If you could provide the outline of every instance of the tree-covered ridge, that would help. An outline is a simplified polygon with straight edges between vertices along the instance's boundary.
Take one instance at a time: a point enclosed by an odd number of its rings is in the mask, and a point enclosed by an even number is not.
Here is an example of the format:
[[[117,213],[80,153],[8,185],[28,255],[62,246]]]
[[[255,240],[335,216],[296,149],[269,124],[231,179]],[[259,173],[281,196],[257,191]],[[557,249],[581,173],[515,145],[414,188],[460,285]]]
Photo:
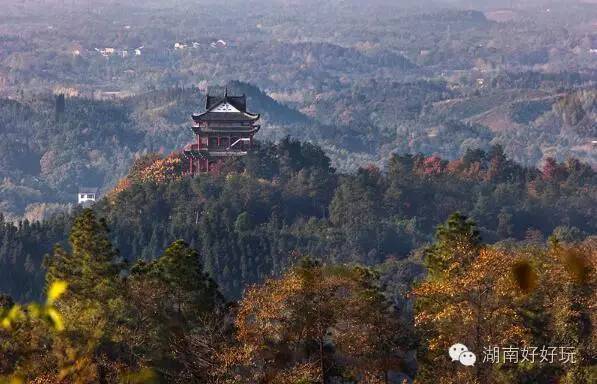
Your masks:
[[[572,156],[593,165],[595,161],[590,140],[595,133],[595,92],[591,90],[570,90],[557,94],[526,89],[516,90],[486,90],[478,94],[456,89],[445,82],[424,80],[404,82],[367,80],[355,83],[345,90],[315,90],[302,102],[279,102],[255,86],[237,81],[229,83],[230,89],[247,95],[250,109],[262,114],[262,129],[258,135],[262,141],[278,141],[287,136],[316,143],[325,149],[335,167],[349,173],[368,161],[384,168],[394,153],[404,154],[411,153],[435,154],[447,160],[461,158],[468,150],[481,149],[487,152],[495,145],[501,144],[508,158],[529,166],[542,166],[550,156],[562,161]],[[77,97],[64,98],[46,95],[24,96],[0,100],[0,209],[10,221],[28,217],[29,221],[41,220],[56,211],[68,209],[65,204],[72,203],[79,186],[100,186],[104,192],[110,190],[128,171],[134,160],[148,153],[177,151],[191,140],[189,114],[201,110],[204,93],[196,88],[173,88],[145,93],[119,100],[101,100]]]
[[[595,287],[595,237],[570,243],[554,236],[548,245],[485,245],[471,220],[457,212],[438,228],[434,243],[409,260],[389,260],[374,268],[302,258],[284,273],[247,289],[236,305],[226,305],[213,280],[204,272],[200,255],[181,240],[173,242],[156,260],[125,263],[109,241],[107,224],[87,208],[75,218],[69,240],[69,251],[58,246],[48,260],[48,300],[44,306],[31,304],[25,313],[5,295],[0,302],[0,380],[12,383],[183,383],[342,383],[385,384],[401,382],[475,383],[558,382],[569,384],[589,384],[594,363],[593,323],[597,320],[591,308]],[[554,358],[554,364],[522,363],[491,364],[480,361],[481,351],[505,341],[517,347],[543,345],[569,348],[575,353],[571,361]],[[457,339],[479,353],[476,366],[466,368],[448,359],[448,346]],[[429,271],[409,269],[406,265],[423,262]],[[32,313],[49,310],[53,322]]]
[[[38,94],[34,98],[0,99],[0,209],[10,220],[25,216],[32,221],[44,219],[46,213],[59,209],[59,204],[72,203],[80,186],[99,186],[106,191],[111,188],[118,179],[126,174],[134,159],[148,152],[169,152],[178,150],[193,138],[189,127],[191,113],[201,110],[204,94],[195,88],[162,90],[122,100],[99,100],[71,97],[64,98]],[[240,92],[246,92],[255,108],[263,114],[268,126],[265,135],[275,139],[274,135],[292,134],[309,131],[310,120],[298,112],[276,102],[254,86],[237,82],[230,85]],[[276,133],[276,126],[286,128]]]
[[[150,262],[175,240],[183,239],[200,253],[206,269],[218,283],[222,292],[229,298],[238,297],[246,286],[279,274],[296,261],[296,254],[306,254],[332,262],[359,262],[370,265],[380,263],[392,258],[401,259],[430,241],[435,227],[456,210],[474,219],[484,240],[491,243],[523,241],[530,244],[541,243],[552,234],[571,241],[595,234],[595,173],[592,168],[574,159],[561,163],[550,159],[542,170],[523,167],[507,159],[498,146],[489,152],[469,151],[460,159],[449,161],[434,156],[412,155],[394,155],[384,171],[370,165],[350,174],[338,173],[331,165],[330,160],[320,148],[312,144],[286,139],[277,144],[260,143],[255,151],[243,158],[226,163],[219,175],[206,174],[193,178],[185,176],[187,162],[178,155],[148,155],[137,160],[129,173],[105,199],[93,208],[114,230],[108,235],[123,259],[132,262],[139,259]],[[53,243],[64,240],[71,218],[58,216],[54,221],[37,224],[21,223],[21,230],[9,223],[3,223],[3,246],[0,259],[7,272],[26,282],[27,292],[3,279],[1,289],[18,298],[39,296],[42,272],[38,271],[43,255],[51,249]],[[32,238],[40,240],[35,250]]]
[[[469,149],[489,149],[500,144],[509,158],[528,166],[541,167],[549,156],[563,161],[571,156],[595,166],[595,84],[593,24],[597,7],[582,0],[570,0],[565,5],[546,0],[525,2],[506,10],[502,0],[476,2],[427,0],[391,2],[386,0],[318,2],[308,1],[286,6],[284,0],[229,1],[226,5],[210,0],[198,8],[192,1],[181,0],[174,6],[158,2],[136,4],[96,1],[87,4],[58,2],[34,3],[6,0],[0,20],[0,208],[10,220],[41,219],[71,202],[78,186],[100,186],[107,191],[124,176],[135,158],[149,152],[168,153],[184,146],[190,138],[189,115],[201,107],[201,97],[211,86],[228,84],[247,94],[251,110],[262,114],[261,140],[277,141],[287,136],[320,144],[340,171],[353,171],[366,162],[385,164],[393,153],[422,153],[452,160],[461,157]]]
[[[465,71],[477,73],[508,72],[515,73],[538,72],[549,75],[568,71],[581,75],[592,74],[591,29],[595,11],[594,4],[583,1],[561,4],[540,1],[526,2],[505,10],[508,5],[500,1],[487,1],[471,4],[464,2],[406,1],[395,3],[382,0],[318,3],[310,0],[287,7],[286,2],[257,0],[250,3],[235,1],[224,4],[209,0],[202,8],[190,1],[181,1],[174,7],[156,2],[135,4],[98,1],[91,4],[32,4],[8,1],[1,19],[0,84],[7,89],[69,87],[80,92],[109,87],[137,92],[214,79],[220,81],[253,79],[260,87],[290,93],[322,86],[341,86],[344,79],[354,80],[366,76],[382,79],[411,76],[453,78]],[[114,53],[106,58],[94,49],[114,48]],[[493,17],[501,12],[511,15],[504,19]],[[174,43],[186,45],[185,49],[176,49]],[[133,52],[137,47],[143,47],[139,56]],[[227,43],[213,46],[219,39]]]

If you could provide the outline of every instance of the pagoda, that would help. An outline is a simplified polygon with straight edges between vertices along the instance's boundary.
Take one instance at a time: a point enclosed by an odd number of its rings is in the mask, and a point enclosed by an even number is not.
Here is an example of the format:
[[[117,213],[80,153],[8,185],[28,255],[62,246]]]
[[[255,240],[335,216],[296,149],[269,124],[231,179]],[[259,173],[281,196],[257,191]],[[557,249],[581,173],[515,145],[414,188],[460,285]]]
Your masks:
[[[253,145],[253,136],[261,127],[256,123],[261,115],[248,112],[246,108],[246,96],[229,96],[227,89],[224,96],[213,96],[207,94],[205,112],[192,115],[193,122],[192,129],[195,135],[195,141],[184,148],[184,154],[189,160],[189,169],[191,174],[204,173],[212,171],[218,172],[224,160],[231,157],[246,155]]]

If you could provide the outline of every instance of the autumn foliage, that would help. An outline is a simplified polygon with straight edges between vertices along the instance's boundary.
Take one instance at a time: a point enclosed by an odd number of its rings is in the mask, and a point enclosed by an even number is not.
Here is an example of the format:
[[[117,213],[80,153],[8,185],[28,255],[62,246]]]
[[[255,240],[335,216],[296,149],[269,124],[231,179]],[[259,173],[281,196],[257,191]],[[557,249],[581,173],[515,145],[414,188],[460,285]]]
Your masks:
[[[110,196],[114,197],[119,193],[127,189],[134,183],[163,183],[180,179],[184,175],[186,164],[182,155],[177,153],[173,153],[165,157],[152,153],[143,156],[137,159],[134,163],[129,174],[124,178],[120,179],[117,184],[110,193]]]
[[[388,371],[399,371],[404,349],[400,342],[406,335],[378,287],[373,273],[366,268],[342,266],[323,266],[307,260],[279,279],[270,279],[262,285],[250,288],[241,302],[235,319],[236,344],[221,356],[228,370],[230,382],[263,383],[327,383],[334,378],[355,379],[362,383],[387,383]]]
[[[589,383],[596,343],[592,326],[595,322],[595,262],[597,254],[597,242],[591,238],[580,244],[563,244],[554,239],[549,248],[533,247],[519,248],[487,246],[475,242],[473,237],[467,236],[470,226],[455,226],[454,222],[464,223],[463,218],[457,215],[438,231],[438,241],[428,252],[427,260],[431,273],[412,292],[417,308],[415,324],[424,346],[418,350],[420,366],[416,382],[457,383],[477,383],[548,382],[555,379],[562,383]],[[496,346],[529,347],[539,345],[575,348],[578,361],[572,365],[493,364],[482,361],[485,348]],[[449,347],[456,342],[462,343],[477,354],[477,364],[469,370],[446,358]],[[442,250],[447,251],[441,271],[434,273],[433,264]]]

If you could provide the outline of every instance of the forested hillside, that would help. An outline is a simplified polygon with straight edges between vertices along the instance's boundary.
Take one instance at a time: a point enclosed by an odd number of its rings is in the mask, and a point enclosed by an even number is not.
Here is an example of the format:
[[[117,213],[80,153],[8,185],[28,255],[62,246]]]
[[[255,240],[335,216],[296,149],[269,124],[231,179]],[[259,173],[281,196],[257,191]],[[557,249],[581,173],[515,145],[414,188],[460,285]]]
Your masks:
[[[276,141],[288,136],[322,146],[337,169],[348,173],[369,162],[383,168],[393,154],[423,153],[451,160],[462,157],[469,148],[487,150],[500,144],[509,158],[525,166],[541,168],[550,156],[561,162],[574,157],[595,167],[596,120],[595,21],[597,6],[591,2],[571,0],[565,4],[539,0],[509,4],[500,0],[476,1],[330,1],[326,2],[262,0],[193,3],[185,0],[136,3],[105,0],[89,2],[47,0],[43,3],[6,0],[0,20],[0,209],[9,220],[44,218],[49,213],[65,209],[79,186],[99,186],[107,192],[138,157],[150,152],[170,153],[190,141],[189,114],[202,110],[204,93],[215,87],[227,85],[249,96],[249,109],[264,116],[260,139]]]
[[[177,155],[147,155],[137,160],[130,172],[94,209],[112,228],[110,238],[124,261],[152,260],[176,239],[183,239],[201,253],[206,270],[215,278],[226,297],[237,298],[246,286],[280,274],[297,261],[295,254],[309,255],[328,262],[357,262],[372,266],[391,259],[403,259],[432,240],[433,229],[457,210],[474,219],[484,240],[488,243],[521,241],[530,244],[543,244],[551,234],[567,240],[578,240],[595,233],[596,174],[592,168],[576,160],[559,163],[550,159],[543,169],[525,168],[507,159],[500,147],[494,147],[489,152],[469,151],[459,159],[448,161],[435,156],[411,155],[395,155],[389,160],[386,172],[371,164],[349,174],[336,172],[322,149],[311,144],[285,139],[278,144],[263,144],[248,156],[228,164],[221,175],[202,175],[195,178],[183,177],[187,163]],[[0,289],[17,298],[37,298],[41,292],[43,272],[41,268],[43,257],[56,242],[65,242],[72,216],[59,214],[53,220],[40,223],[2,224],[0,255],[2,270],[11,279],[0,279]]]
[[[487,95],[465,96],[442,82],[419,81],[415,82],[383,84],[374,81],[356,85],[350,91],[315,95],[309,106],[299,111],[275,100],[255,86],[239,82],[229,83],[231,90],[247,94],[250,110],[262,113],[263,128],[258,135],[262,141],[277,141],[288,136],[317,143],[323,147],[335,167],[345,172],[352,172],[364,163],[373,163],[384,169],[393,154],[423,153],[451,160],[462,157],[468,149],[489,151],[492,146],[501,144],[507,156],[523,164],[542,167],[549,156],[562,161],[569,157],[577,157],[591,165],[595,164],[593,145],[588,139],[595,136],[596,100],[594,91],[570,91],[555,95],[544,93],[533,101],[509,93],[499,96],[499,91],[492,91]],[[28,218],[38,220],[74,201],[79,186],[99,186],[106,192],[123,176],[136,158],[152,152],[168,153],[181,148],[192,139],[189,114],[202,109],[204,94],[196,88],[176,88],[115,100],[100,100],[75,97],[37,96],[0,100],[0,207],[7,219]],[[504,99],[496,108],[493,97]]]
[[[48,95],[31,99],[11,100],[0,100],[0,210],[9,218],[24,216],[31,220],[43,219],[46,213],[65,208],[55,205],[73,202],[79,186],[100,186],[105,191],[113,187],[118,178],[126,174],[134,159],[148,152],[168,152],[179,149],[192,139],[190,116],[193,111],[199,111],[203,106],[203,94],[196,89],[183,89],[179,88],[151,93],[118,101],[103,101],[81,98],[68,98],[60,104],[60,98]],[[317,124],[305,116],[278,103],[249,84],[234,83],[235,89],[248,94],[253,106],[263,113],[265,125],[264,136],[274,140],[288,135],[316,137]]]
[[[0,384],[594,384],[596,375],[597,150],[597,2],[593,0],[201,0],[0,0]],[[196,116],[213,97],[232,96],[213,106],[219,113]],[[100,191],[99,200],[78,204],[79,190]],[[203,167],[190,166],[184,147]]]
[[[184,167],[176,156],[140,159],[126,179],[94,209],[83,209],[70,218],[16,228],[3,222],[2,269],[9,272],[14,283],[36,277],[26,272],[40,270],[33,259],[20,271],[23,253],[13,252],[13,263],[5,258],[6,250],[34,240],[39,246],[68,231],[69,237],[53,249],[44,262],[46,302],[18,306],[9,295],[0,297],[0,376],[11,382],[71,383],[116,382],[153,383],[383,383],[416,382],[468,383],[557,382],[569,384],[590,384],[595,346],[592,339],[595,317],[590,308],[595,288],[595,237],[567,224],[580,225],[593,234],[594,172],[580,163],[552,163],[542,171],[522,168],[506,160],[497,147],[490,155],[479,152],[449,163],[433,157],[395,156],[386,175],[371,166],[351,175],[336,174],[319,148],[285,140],[276,146],[263,146],[257,155],[229,164],[221,176],[180,177]],[[505,342],[511,345],[565,345],[575,360],[553,359],[552,364],[481,364],[481,350]],[[476,370],[450,362],[445,354],[456,339],[478,353]],[[431,238],[427,231],[439,217],[456,208],[469,211],[482,225],[458,213],[449,215]],[[492,198],[513,211],[493,216],[490,206]],[[593,197],[586,203],[577,193]],[[425,241],[431,242],[407,254]],[[552,233],[547,243],[543,234]]]

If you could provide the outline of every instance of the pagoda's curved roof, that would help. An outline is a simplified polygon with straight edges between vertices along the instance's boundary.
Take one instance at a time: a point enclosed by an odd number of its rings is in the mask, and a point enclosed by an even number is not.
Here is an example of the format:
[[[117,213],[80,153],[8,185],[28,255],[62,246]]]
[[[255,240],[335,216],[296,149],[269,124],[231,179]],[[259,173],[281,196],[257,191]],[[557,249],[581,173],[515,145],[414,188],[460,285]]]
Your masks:
[[[194,121],[255,121],[259,119],[260,115],[258,114],[253,114],[245,112],[215,112],[207,111],[200,114],[193,114],[192,117]]]
[[[246,112],[246,95],[236,96],[230,96],[226,94],[225,96],[215,96],[207,95],[206,100],[206,110],[208,111],[214,108],[223,103],[228,103],[232,105],[237,109],[242,112]]]
[[[249,122],[258,120],[261,115],[247,112],[246,107],[246,96],[230,96],[226,93],[223,97],[207,95],[206,102],[206,111],[202,113],[196,113],[192,115],[193,120],[197,122],[204,121],[247,121]],[[219,107],[223,105],[227,107],[223,112]]]

